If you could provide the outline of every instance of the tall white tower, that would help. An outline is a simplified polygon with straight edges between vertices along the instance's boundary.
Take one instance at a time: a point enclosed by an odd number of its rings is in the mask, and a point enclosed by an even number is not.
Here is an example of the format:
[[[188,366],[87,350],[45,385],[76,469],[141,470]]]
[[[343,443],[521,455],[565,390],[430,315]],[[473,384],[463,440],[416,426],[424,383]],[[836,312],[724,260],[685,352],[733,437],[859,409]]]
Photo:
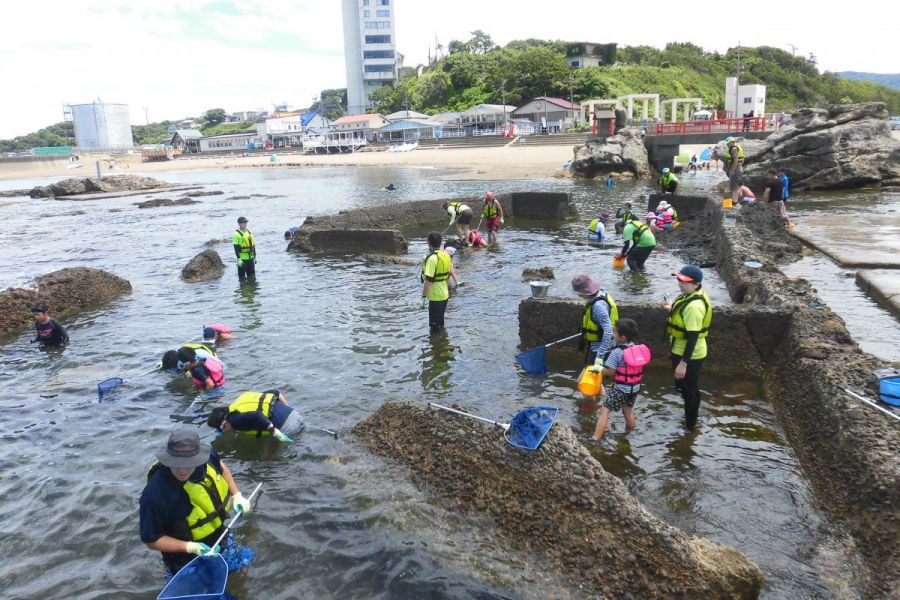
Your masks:
[[[347,84],[348,114],[365,114],[371,106],[369,95],[375,90],[386,85],[395,85],[398,79],[399,57],[396,51],[394,20],[394,0],[342,0]]]

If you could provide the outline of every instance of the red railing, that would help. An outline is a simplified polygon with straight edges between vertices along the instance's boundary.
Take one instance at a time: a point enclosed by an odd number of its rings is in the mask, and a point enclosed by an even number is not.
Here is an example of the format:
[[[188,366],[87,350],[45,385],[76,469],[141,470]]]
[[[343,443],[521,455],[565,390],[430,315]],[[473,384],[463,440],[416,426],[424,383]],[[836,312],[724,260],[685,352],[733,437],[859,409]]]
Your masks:
[[[773,129],[769,124],[769,119],[765,117],[746,117],[740,118],[700,121],[661,123],[655,124],[655,132],[652,128],[647,131],[656,135],[677,135],[711,133],[737,133],[753,131],[765,131]]]

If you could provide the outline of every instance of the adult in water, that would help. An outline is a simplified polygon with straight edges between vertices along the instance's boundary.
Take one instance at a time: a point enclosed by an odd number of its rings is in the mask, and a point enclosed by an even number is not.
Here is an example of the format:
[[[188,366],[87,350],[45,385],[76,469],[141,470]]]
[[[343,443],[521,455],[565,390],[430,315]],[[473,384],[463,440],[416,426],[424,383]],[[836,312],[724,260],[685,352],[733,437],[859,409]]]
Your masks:
[[[450,220],[448,227],[456,223],[457,234],[459,239],[464,245],[468,245],[469,231],[473,215],[471,208],[462,202],[457,201],[453,202],[442,202],[442,207],[447,211],[450,216]]]
[[[141,495],[139,504],[140,538],[149,548],[160,551],[165,565],[173,575],[194,558],[208,552],[224,530],[224,522],[228,517],[229,503],[239,512],[250,512],[250,503],[241,493],[230,471],[208,444],[202,444],[196,431],[182,427],[171,434],[165,448],[156,454],[157,462],[149,469],[146,485]]]

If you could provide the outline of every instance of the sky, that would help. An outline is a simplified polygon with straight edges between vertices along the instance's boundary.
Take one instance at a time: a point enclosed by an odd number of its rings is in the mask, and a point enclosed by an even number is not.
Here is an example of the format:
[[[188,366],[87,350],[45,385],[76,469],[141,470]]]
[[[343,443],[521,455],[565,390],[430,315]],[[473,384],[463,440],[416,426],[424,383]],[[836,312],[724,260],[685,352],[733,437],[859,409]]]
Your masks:
[[[96,101],[129,104],[132,125],[195,116],[219,106],[230,112],[271,108],[282,101],[303,108],[323,89],[345,87],[341,0],[286,0],[264,2],[255,0],[149,0],[135,1],[99,0],[6,2],[2,10],[4,19],[3,54],[0,63],[0,139],[28,133],[62,120],[63,105]],[[405,65],[425,64],[429,49],[454,39],[467,40],[471,31],[481,29],[502,45],[514,39],[538,38],[663,47],[668,42],[691,42],[713,52],[736,46],[775,46],[805,56],[815,53],[820,70],[900,73],[900,58],[894,38],[898,27],[881,2],[860,0],[840,11],[781,0],[756,0],[751,10],[746,3],[644,1],[631,14],[617,9],[628,4],[578,0],[556,4],[534,0],[390,0],[395,13],[397,50],[406,56]]]

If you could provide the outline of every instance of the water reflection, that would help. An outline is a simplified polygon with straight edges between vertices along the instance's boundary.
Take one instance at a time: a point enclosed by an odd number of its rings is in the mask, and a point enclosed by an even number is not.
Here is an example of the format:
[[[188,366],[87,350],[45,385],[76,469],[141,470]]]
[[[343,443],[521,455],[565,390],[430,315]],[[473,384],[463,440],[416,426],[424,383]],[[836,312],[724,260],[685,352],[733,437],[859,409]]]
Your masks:
[[[428,345],[422,349],[421,357],[422,369],[420,377],[424,390],[441,392],[442,397],[451,388],[452,366],[456,358],[456,354],[461,352],[460,347],[451,343],[447,330],[445,329],[438,332],[429,334]]]

